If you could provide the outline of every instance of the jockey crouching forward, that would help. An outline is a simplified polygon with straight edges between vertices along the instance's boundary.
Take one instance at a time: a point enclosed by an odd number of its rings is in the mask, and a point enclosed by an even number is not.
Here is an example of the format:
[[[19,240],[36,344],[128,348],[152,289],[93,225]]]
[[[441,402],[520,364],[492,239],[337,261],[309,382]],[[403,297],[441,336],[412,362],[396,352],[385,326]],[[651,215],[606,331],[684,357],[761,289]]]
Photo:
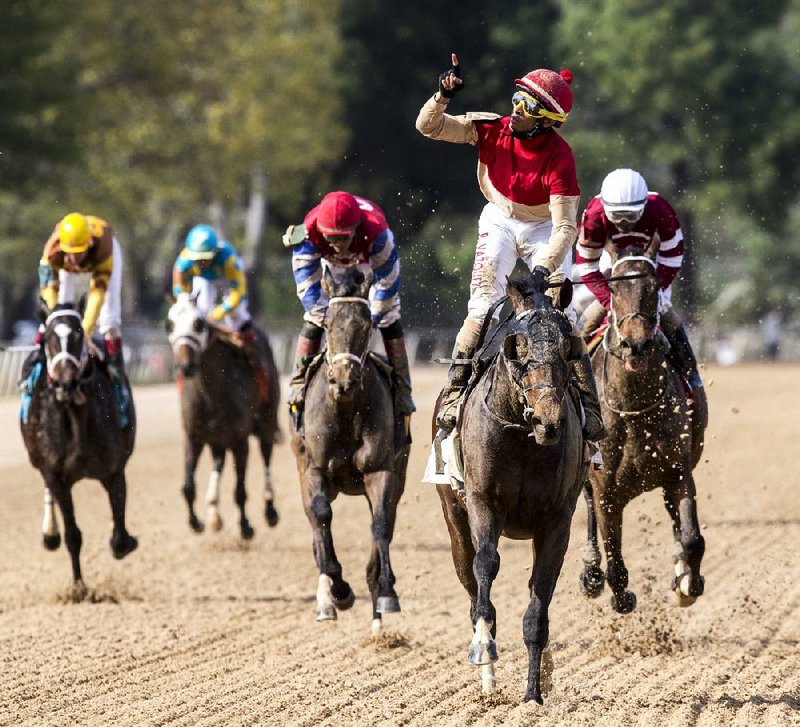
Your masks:
[[[463,87],[458,59],[452,54],[453,68],[440,75],[438,92],[423,105],[415,125],[422,134],[433,139],[478,146],[478,181],[487,202],[478,222],[478,239],[470,286],[469,312],[456,338],[453,356],[456,361],[472,359],[486,314],[505,294],[506,282],[518,259],[522,259],[539,282],[561,282],[572,273],[569,253],[576,236],[576,221],[580,195],[572,150],[553,128],[564,123],[572,106],[571,73],[538,69],[515,81],[511,115],[503,117],[489,113],[473,113],[454,117],[443,112],[454,95]],[[585,344],[574,325],[574,313],[568,309],[573,325],[571,364],[586,416],[584,436],[592,442],[605,436],[591,365]],[[448,432],[455,426],[458,403],[471,375],[471,366],[456,362],[450,368],[447,386],[443,389],[437,423]]]
[[[201,224],[192,228],[187,235],[184,248],[177,257],[173,269],[173,294],[177,296],[193,293],[198,311],[209,320],[241,334],[245,353],[258,383],[259,398],[264,404],[268,395],[266,354],[250,316],[247,303],[247,286],[244,267],[238,254],[229,242],[221,240],[210,225]]]
[[[400,317],[400,261],[392,232],[381,209],[372,202],[342,191],[328,193],[306,216],[302,225],[288,227],[283,243],[292,248],[292,267],[298,296],[305,310],[304,323],[297,341],[295,366],[289,399],[290,412],[298,423],[302,414],[306,372],[309,364],[320,350],[324,319],[328,308],[328,300],[321,286],[323,267],[336,279],[348,267],[357,266],[374,274],[369,296],[372,322],[380,331],[388,359],[393,368],[399,413],[407,417],[416,410],[412,397],[409,367]]]
[[[38,271],[40,296],[51,310],[58,304],[75,305],[75,282],[79,274],[91,274],[90,286],[82,321],[85,338],[90,341],[96,326],[103,338],[110,374],[126,389],[123,379],[124,367],[121,333],[121,291],[123,262],[121,248],[111,226],[101,218],[75,212],[67,215],[58,223],[45,244]],[[36,349],[23,365],[22,378],[26,381],[36,361],[44,355],[41,344],[44,327],[40,327],[35,340]]]
[[[681,375],[685,376],[692,390],[703,386],[697,367],[697,362],[684,326],[671,304],[671,285],[681,268],[684,252],[684,239],[678,218],[670,204],[659,193],[649,192],[645,181],[641,174],[631,169],[617,169],[605,177],[600,194],[592,199],[583,215],[581,232],[576,249],[576,265],[583,279],[597,300],[588,307],[584,315],[584,336],[588,339],[600,326],[611,306],[611,290],[600,268],[600,259],[604,249],[619,251],[632,246],[645,248],[657,234],[660,241],[656,262],[656,272],[659,282],[659,324],[670,345],[669,357]]]

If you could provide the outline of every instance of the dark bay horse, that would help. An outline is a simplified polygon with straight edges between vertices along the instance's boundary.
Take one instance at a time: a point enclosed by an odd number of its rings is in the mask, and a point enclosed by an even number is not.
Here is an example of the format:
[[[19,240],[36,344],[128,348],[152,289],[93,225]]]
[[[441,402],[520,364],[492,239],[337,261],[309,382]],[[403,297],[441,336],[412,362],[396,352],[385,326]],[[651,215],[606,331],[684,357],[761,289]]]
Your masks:
[[[337,610],[350,609],[355,597],[351,587],[342,577],[342,567],[336,556],[331,529],[333,513],[331,503],[340,494],[366,496],[372,513],[372,547],[367,569],[367,582],[372,596],[373,614],[372,629],[375,634],[382,627],[382,614],[401,611],[389,555],[398,503],[404,490],[409,447],[404,438],[398,445],[397,428],[404,427],[402,417],[396,416],[388,370],[368,351],[372,327],[368,296],[370,282],[356,267],[347,269],[338,284],[326,272],[322,285],[330,301],[325,323],[327,346],[324,364],[310,369],[306,394],[304,435],[293,432],[292,447],[296,459],[304,508],[313,532],[313,551],[320,574],[317,593],[316,617],[318,621],[337,619]]]
[[[70,306],[59,305],[51,311],[42,301],[41,313],[45,328],[42,343],[46,357],[46,367],[35,369],[21,415],[21,431],[31,464],[41,472],[45,484],[43,534],[44,545],[49,550],[58,549],[61,540],[53,509],[53,497],[57,502],[63,518],[65,542],[71,558],[74,588],[84,591],[80,562],[82,536],[75,517],[71,489],[78,480],[88,478],[99,480],[108,494],[113,518],[113,528],[110,544],[113,556],[119,560],[138,548],[137,539],[128,533],[125,523],[126,489],[125,466],[134,448],[136,421],[132,397],[127,404],[128,423],[124,428],[120,421],[120,409],[109,377],[95,357],[89,355],[79,312]]]
[[[530,602],[523,621],[523,634],[529,657],[528,681],[524,699],[542,704],[542,667],[548,671],[549,606],[568,545],[571,522],[585,470],[581,422],[568,388],[571,325],[562,310],[571,299],[571,285],[561,286],[558,306],[530,280],[509,282],[508,293],[515,310],[503,346],[465,400],[458,425],[463,455],[465,502],[446,484],[436,485],[451,540],[452,557],[459,579],[469,594],[474,635],[469,651],[469,662],[482,666],[483,692],[494,691],[496,612],[489,595],[501,562],[497,547],[500,536],[533,542],[534,564],[529,582]]]
[[[621,553],[623,508],[639,494],[661,487],[666,508],[671,518],[675,542],[673,590],[681,606],[690,606],[705,589],[700,567],[705,547],[697,516],[695,483],[692,472],[701,457],[708,414],[705,389],[694,390],[689,400],[681,380],[668,358],[658,330],[658,283],[655,260],[658,242],[657,238],[644,250],[627,250],[613,263],[613,276],[633,279],[611,281],[612,299],[610,322],[602,345],[593,353],[593,363],[607,436],[600,444],[603,469],[590,468],[587,501],[589,506],[588,533],[581,584],[586,595],[596,598],[604,588],[596,530],[598,526],[605,550],[612,609],[622,614],[635,609],[636,595],[628,589],[628,573]]]
[[[181,405],[184,434],[185,475],[183,489],[189,512],[189,525],[196,532],[202,532],[205,526],[195,513],[195,472],[200,455],[205,445],[211,448],[213,463],[206,499],[208,525],[214,531],[223,527],[218,508],[220,478],[227,450],[232,451],[236,477],[235,501],[240,511],[240,532],[243,539],[251,539],[254,533],[245,511],[246,496],[245,481],[249,447],[248,437],[252,434],[258,439],[264,465],[265,482],[264,489],[266,522],[272,527],[278,523],[278,513],[275,508],[271,466],[272,449],[280,434],[277,418],[280,395],[279,376],[266,335],[258,331],[268,364],[266,402],[260,402],[257,382],[251,367],[236,343],[236,334],[210,325],[204,318],[190,296],[181,296],[169,309],[166,325],[176,364],[181,374]]]

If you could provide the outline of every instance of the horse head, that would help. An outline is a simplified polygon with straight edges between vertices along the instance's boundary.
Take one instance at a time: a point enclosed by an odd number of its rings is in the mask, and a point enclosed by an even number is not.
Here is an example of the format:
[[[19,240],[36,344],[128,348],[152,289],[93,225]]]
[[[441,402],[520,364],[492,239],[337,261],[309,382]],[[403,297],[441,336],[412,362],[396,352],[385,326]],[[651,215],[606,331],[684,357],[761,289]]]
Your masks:
[[[615,353],[624,360],[626,370],[633,372],[641,371],[646,366],[647,358],[657,343],[659,318],[658,311],[658,299],[659,285],[656,269],[655,257],[658,249],[659,241],[656,235],[646,249],[628,248],[621,253],[611,267],[611,278],[624,278],[610,281],[609,285],[612,293],[609,335],[613,332]]]
[[[193,375],[197,369],[200,356],[207,346],[209,338],[209,327],[204,317],[196,306],[196,298],[187,294],[181,294],[169,310],[165,325],[173,352],[175,363],[182,375],[189,377]]]
[[[572,285],[568,280],[560,286],[557,296],[551,297],[541,288],[537,289],[532,279],[509,281],[508,294],[514,308],[514,316],[503,344],[502,357],[508,369],[518,401],[524,406],[523,419],[532,426],[536,442],[541,445],[554,445],[560,439],[570,369],[569,364],[571,345],[571,325],[564,311],[571,301]]]
[[[369,291],[372,280],[371,270],[367,276],[357,266],[346,268],[339,276],[326,271],[322,281],[322,287],[329,300],[325,323],[327,342],[327,371],[329,390],[335,399],[346,397],[362,384],[364,368],[368,354],[372,327],[369,298]]]
[[[83,329],[81,313],[70,305],[59,304],[51,311],[42,300],[40,314],[44,325],[43,346],[46,357],[49,384],[55,391],[56,400],[63,403],[69,402],[81,405],[87,400],[80,388],[81,379],[89,362],[88,352]]]

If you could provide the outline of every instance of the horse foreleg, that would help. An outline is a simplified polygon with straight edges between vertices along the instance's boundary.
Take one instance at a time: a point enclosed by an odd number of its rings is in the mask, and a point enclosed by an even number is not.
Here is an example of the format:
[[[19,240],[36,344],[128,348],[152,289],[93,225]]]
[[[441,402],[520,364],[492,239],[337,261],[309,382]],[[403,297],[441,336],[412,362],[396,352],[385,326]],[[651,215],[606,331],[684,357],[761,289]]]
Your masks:
[[[398,497],[396,490],[394,473],[390,471],[379,471],[364,475],[365,491],[372,510],[372,537],[378,554],[377,597],[373,599],[374,614],[395,613],[400,611],[400,602],[394,587],[395,577],[391,567],[389,548],[393,535]]]
[[[50,487],[44,486],[44,505],[42,525],[43,543],[45,548],[52,551],[59,548],[61,541],[61,537],[58,528],[58,524],[55,515],[54,500]]]
[[[129,534],[126,528],[125,521],[126,495],[127,488],[124,471],[116,473],[102,483],[107,492],[112,512],[113,528],[110,544],[113,556],[117,559],[121,559],[135,550],[138,546],[138,540]]]
[[[273,438],[271,434],[265,431],[266,427],[261,423],[259,430],[259,441],[260,449],[264,466],[264,478],[265,519],[270,527],[277,525],[279,518],[278,512],[274,505],[274,492],[271,468],[271,461],[273,445]]]
[[[320,573],[317,594],[316,617],[318,621],[337,619],[337,609],[346,610],[354,604],[355,596],[350,586],[342,577],[342,567],[337,559],[332,538],[331,527],[333,514],[330,501],[324,487],[324,477],[318,468],[308,468],[301,478],[301,489],[304,509],[313,531],[313,550],[316,563]]]
[[[549,607],[563,563],[564,556],[568,545],[571,513],[566,513],[556,521],[543,518],[535,524],[533,543],[534,561],[532,573],[529,583],[531,598],[530,603],[523,619],[523,634],[529,657],[528,682],[523,701],[533,701],[543,704],[542,696],[549,692],[552,661],[546,649],[549,638]]]
[[[456,496],[451,487],[443,484],[437,486],[444,516],[451,542],[451,554],[457,576],[470,597],[470,618],[474,621],[477,592],[478,588],[473,569],[475,551],[471,538],[468,518],[465,510],[456,502]]]
[[[496,612],[490,598],[492,584],[499,571],[500,559],[497,545],[502,528],[501,516],[482,493],[471,495],[468,491],[467,508],[474,552],[473,571],[477,587],[477,593],[473,617],[474,634],[469,651],[469,662],[478,665],[486,665],[497,661],[497,652],[494,638],[496,633]]]
[[[607,566],[607,581],[612,590],[612,595],[610,601],[612,608],[619,613],[630,613],[636,606],[636,595],[627,589],[629,579],[627,570],[622,555],[622,516],[625,503],[610,496],[607,491],[598,502],[598,495],[595,491],[595,504],[599,530],[604,544]]]
[[[681,479],[672,487],[664,488],[664,501],[673,522],[673,532],[676,544],[674,559],[675,576],[672,583],[672,589],[680,606],[685,607],[693,604],[704,591],[704,579],[700,572],[700,567],[705,548],[705,544],[698,521],[694,481],[692,475],[685,471]]]
[[[597,598],[603,591],[605,578],[601,566],[601,555],[597,538],[597,521],[594,508],[593,496],[591,482],[587,479],[582,487],[587,509],[587,540],[584,546],[582,556],[584,568],[579,578],[582,591],[588,598]]]
[[[217,532],[221,530],[223,526],[223,521],[220,514],[219,507],[219,494],[221,475],[224,465],[226,453],[224,446],[211,446],[213,464],[209,479],[205,500],[206,510],[206,521],[209,527],[212,531]]]
[[[254,532],[247,518],[245,508],[247,498],[245,481],[246,475],[246,471],[249,448],[247,437],[245,437],[233,451],[236,476],[235,501],[240,511],[240,534],[243,539],[248,540],[253,537]]]
[[[194,441],[187,435],[184,445],[184,469],[185,473],[182,491],[187,504],[189,515],[189,525],[195,533],[200,533],[204,530],[204,525],[197,517],[195,512],[194,505],[196,495],[195,478],[195,473],[199,457],[203,447],[203,443],[199,441]]]
[[[50,488],[54,495],[61,511],[64,527],[64,538],[71,560],[74,585],[78,587],[82,586],[82,576],[80,562],[80,552],[82,544],[82,535],[75,518],[73,503],[70,486],[62,483],[50,484]]]

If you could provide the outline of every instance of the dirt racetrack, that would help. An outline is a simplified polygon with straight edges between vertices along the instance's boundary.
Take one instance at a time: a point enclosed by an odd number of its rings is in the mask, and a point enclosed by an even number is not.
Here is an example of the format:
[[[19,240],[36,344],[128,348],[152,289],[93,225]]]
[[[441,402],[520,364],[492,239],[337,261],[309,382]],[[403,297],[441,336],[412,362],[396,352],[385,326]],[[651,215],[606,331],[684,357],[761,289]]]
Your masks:
[[[135,392],[139,415],[138,445],[128,468],[130,531],[140,538],[140,549],[122,562],[113,561],[108,545],[110,511],[100,484],[86,481],[75,488],[77,518],[84,535],[83,572],[95,602],[68,603],[70,572],[66,549],[48,554],[40,543],[42,480],[27,462],[16,422],[17,401],[0,401],[0,575],[0,725],[253,725],[467,725],[800,725],[800,450],[800,366],[745,366],[706,370],[711,420],[704,459],[697,471],[700,518],[707,545],[704,563],[706,594],[690,609],[678,609],[670,592],[672,537],[659,494],[649,493],[626,509],[625,552],[638,607],[629,617],[612,614],[606,594],[587,602],[577,585],[585,522],[584,502],[579,502],[566,561],[551,609],[551,643],[555,665],[552,690],[543,707],[521,704],[528,659],[520,632],[531,558],[529,543],[501,541],[501,569],[492,594],[498,613],[498,692],[490,698],[480,696],[480,670],[466,662],[471,632],[466,598],[450,561],[449,542],[434,487],[422,484],[431,401],[445,373],[421,367],[415,373],[417,403],[411,464],[393,545],[393,559],[403,614],[386,616],[384,637],[370,638],[371,614],[364,577],[370,534],[366,500],[341,498],[334,503],[334,535],[338,554],[358,599],[336,622],[315,623],[314,602],[317,574],[311,551],[310,529],[301,508],[293,458],[286,443],[276,448],[275,469],[280,525],[269,530],[261,517],[261,471],[251,456],[248,509],[257,536],[244,545],[238,538],[230,462],[222,480],[224,531],[196,536],[189,531],[181,493],[181,436],[175,387],[142,388]],[[210,461],[205,453],[198,478],[202,503]]]

